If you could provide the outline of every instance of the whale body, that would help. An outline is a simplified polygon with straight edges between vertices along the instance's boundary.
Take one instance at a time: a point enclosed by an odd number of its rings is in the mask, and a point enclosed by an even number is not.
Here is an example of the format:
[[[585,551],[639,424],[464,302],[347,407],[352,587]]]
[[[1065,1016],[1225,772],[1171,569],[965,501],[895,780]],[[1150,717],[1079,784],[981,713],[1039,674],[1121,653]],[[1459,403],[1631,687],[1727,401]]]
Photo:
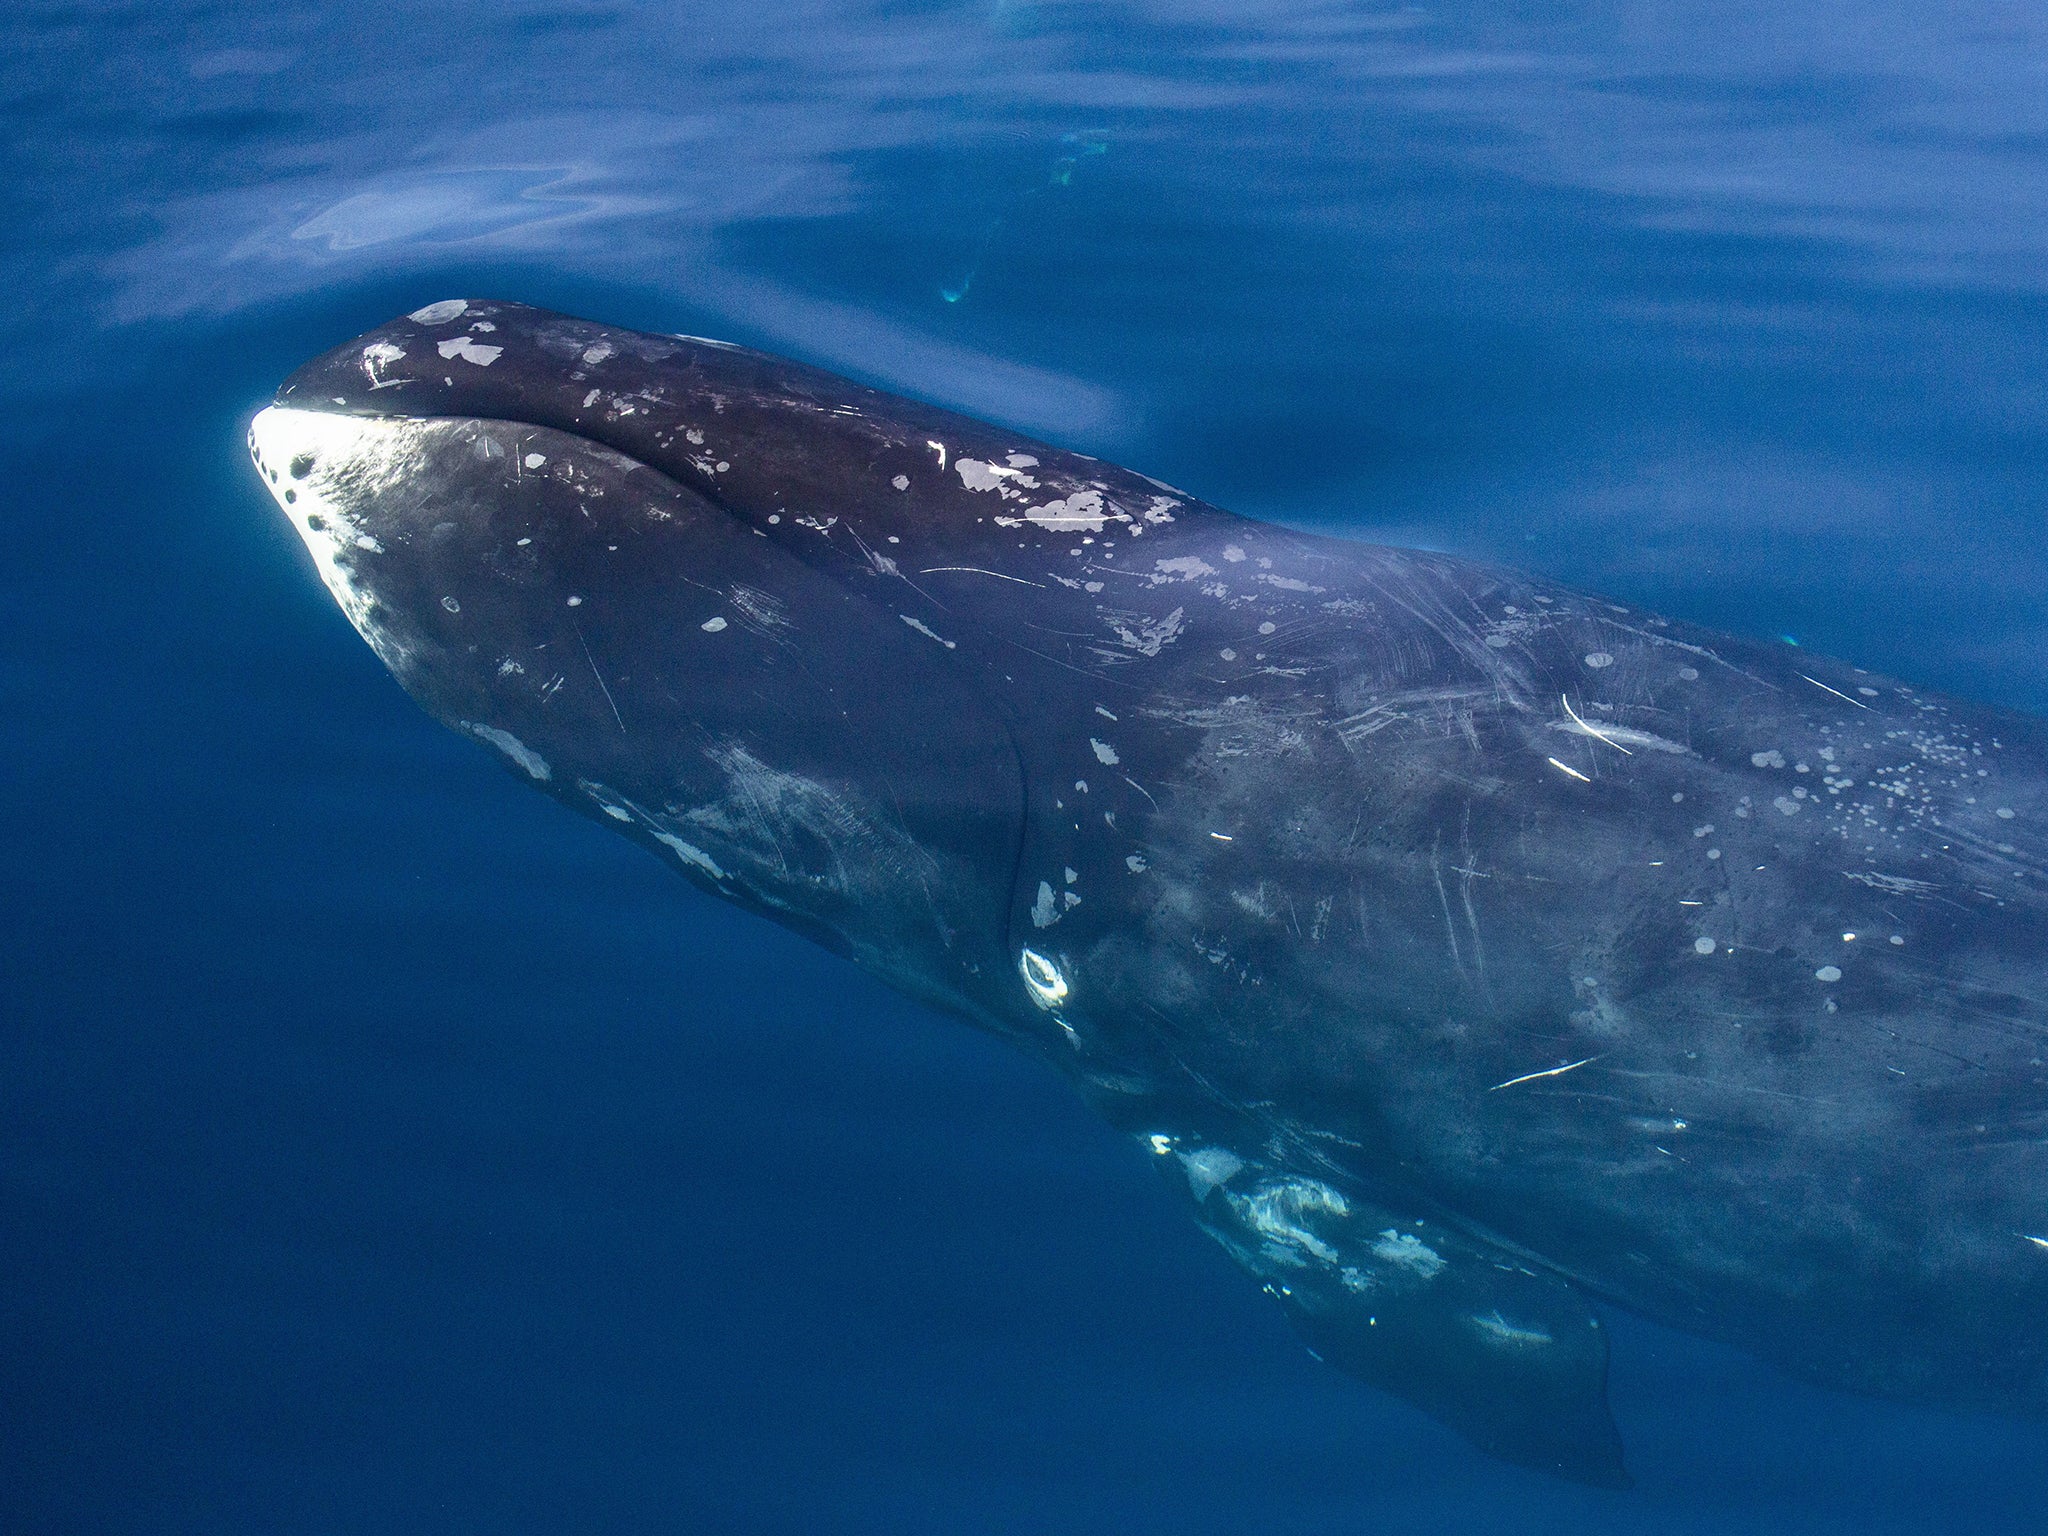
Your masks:
[[[383,326],[300,368],[250,427],[252,459],[351,621],[413,698],[534,786],[643,845],[699,888],[805,933],[922,1001],[1010,1039],[1065,1073],[1330,1364],[1406,1399],[1499,1456],[1592,1483],[1626,1482],[1606,1392],[1605,1305],[1734,1344],[1815,1381],[1904,1399],[2032,1413],[2048,1408],[2048,736],[2041,721],[1955,700],[1783,645],[1753,643],[1479,563],[1292,532],[1236,516],[1144,476],[778,358],[704,339],[635,333],[508,303],[443,300]]]

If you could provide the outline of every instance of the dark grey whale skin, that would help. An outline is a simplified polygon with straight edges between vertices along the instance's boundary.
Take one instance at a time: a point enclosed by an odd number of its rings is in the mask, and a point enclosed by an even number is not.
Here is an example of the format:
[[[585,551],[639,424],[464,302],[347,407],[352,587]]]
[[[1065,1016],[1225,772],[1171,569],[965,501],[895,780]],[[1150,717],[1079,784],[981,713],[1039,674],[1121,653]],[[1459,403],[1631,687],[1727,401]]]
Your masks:
[[[429,712],[505,749],[513,771],[654,851],[702,887],[808,933],[916,995],[1038,1051],[1164,1168],[1198,1220],[1273,1293],[1320,1356],[1419,1405],[1497,1455],[1593,1483],[1625,1483],[1593,1297],[1747,1349],[1820,1382],[1908,1399],[2036,1413],[2048,1406],[2048,920],[2044,724],[1463,560],[1293,533],[1237,517],[1131,472],[780,359],[713,342],[627,332],[511,304],[449,301],[377,329],[298,370],[276,401],[405,444],[370,466],[332,433],[281,463],[304,418],[259,418],[258,471],[298,520],[365,635]]]

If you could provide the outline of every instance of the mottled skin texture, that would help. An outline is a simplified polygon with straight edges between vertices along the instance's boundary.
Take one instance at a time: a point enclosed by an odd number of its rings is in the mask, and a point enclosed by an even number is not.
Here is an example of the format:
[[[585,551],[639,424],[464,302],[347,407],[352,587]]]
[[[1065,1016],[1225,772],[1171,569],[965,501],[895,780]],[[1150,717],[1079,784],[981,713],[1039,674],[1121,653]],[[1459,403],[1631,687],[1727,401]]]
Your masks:
[[[2043,726],[1796,651],[1720,635],[1466,561],[1295,534],[1238,518],[1132,473],[774,358],[712,343],[621,332],[516,305],[431,305],[305,366],[277,403],[345,421],[287,464],[306,418],[259,419],[259,469],[328,511],[306,534],[344,605],[407,688],[443,720],[548,764],[540,787],[647,844],[697,883],[807,932],[920,996],[1038,1050],[1165,1165],[1205,1226],[1280,1298],[1315,1349],[1515,1459],[1597,1482],[1621,1479],[1592,1295],[1742,1346],[1820,1381],[1915,1399],[2038,1411],[2048,1406],[2048,1101]]]

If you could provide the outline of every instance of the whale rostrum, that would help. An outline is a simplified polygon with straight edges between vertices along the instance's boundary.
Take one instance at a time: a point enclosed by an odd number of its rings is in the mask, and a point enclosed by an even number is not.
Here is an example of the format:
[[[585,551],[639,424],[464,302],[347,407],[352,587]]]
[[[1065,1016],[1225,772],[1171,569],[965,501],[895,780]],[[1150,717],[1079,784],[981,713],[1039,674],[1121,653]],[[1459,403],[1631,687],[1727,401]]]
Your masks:
[[[537,788],[644,846],[694,885],[809,936],[924,1002],[1010,1039],[1068,1075],[1331,1365],[1406,1399],[1498,1456],[1595,1484],[1625,1483],[1597,1303],[1737,1345],[1812,1380],[1905,1399],[2031,1413],[2048,1409],[2047,735],[2041,722],[1462,559],[1298,533],[1236,516],[1141,475],[769,355],[703,339],[634,333],[509,303],[447,300],[380,327],[299,369],[250,427],[252,458],[350,620],[414,699]]]

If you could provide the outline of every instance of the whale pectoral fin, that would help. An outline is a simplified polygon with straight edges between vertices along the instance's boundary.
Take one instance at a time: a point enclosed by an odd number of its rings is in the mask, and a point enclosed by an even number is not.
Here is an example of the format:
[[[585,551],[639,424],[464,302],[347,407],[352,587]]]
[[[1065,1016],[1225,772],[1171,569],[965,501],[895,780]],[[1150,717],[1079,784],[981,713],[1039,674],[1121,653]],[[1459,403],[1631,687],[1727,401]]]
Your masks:
[[[1531,1269],[1507,1253],[1438,1224],[1408,1218],[1313,1179],[1249,1162],[1217,1146],[1176,1151],[1202,1226],[1282,1303],[1299,1334],[1323,1361],[1413,1404],[1494,1456],[1599,1487],[1629,1487],[1620,1440],[1606,1400],[1607,1343],[1604,1331],[1582,1294],[1561,1278]]]
[[[1501,1459],[1597,1486],[1628,1487],[1620,1439],[1606,1399],[1607,1346],[1603,1329],[1578,1291],[1561,1279],[1512,1267],[1478,1253],[1460,1253],[1432,1232],[1430,1249],[1442,1257],[1444,1267],[1423,1285],[1357,1289],[1308,1277],[1285,1283],[1280,1298],[1299,1334],[1325,1362],[1408,1401]]]

